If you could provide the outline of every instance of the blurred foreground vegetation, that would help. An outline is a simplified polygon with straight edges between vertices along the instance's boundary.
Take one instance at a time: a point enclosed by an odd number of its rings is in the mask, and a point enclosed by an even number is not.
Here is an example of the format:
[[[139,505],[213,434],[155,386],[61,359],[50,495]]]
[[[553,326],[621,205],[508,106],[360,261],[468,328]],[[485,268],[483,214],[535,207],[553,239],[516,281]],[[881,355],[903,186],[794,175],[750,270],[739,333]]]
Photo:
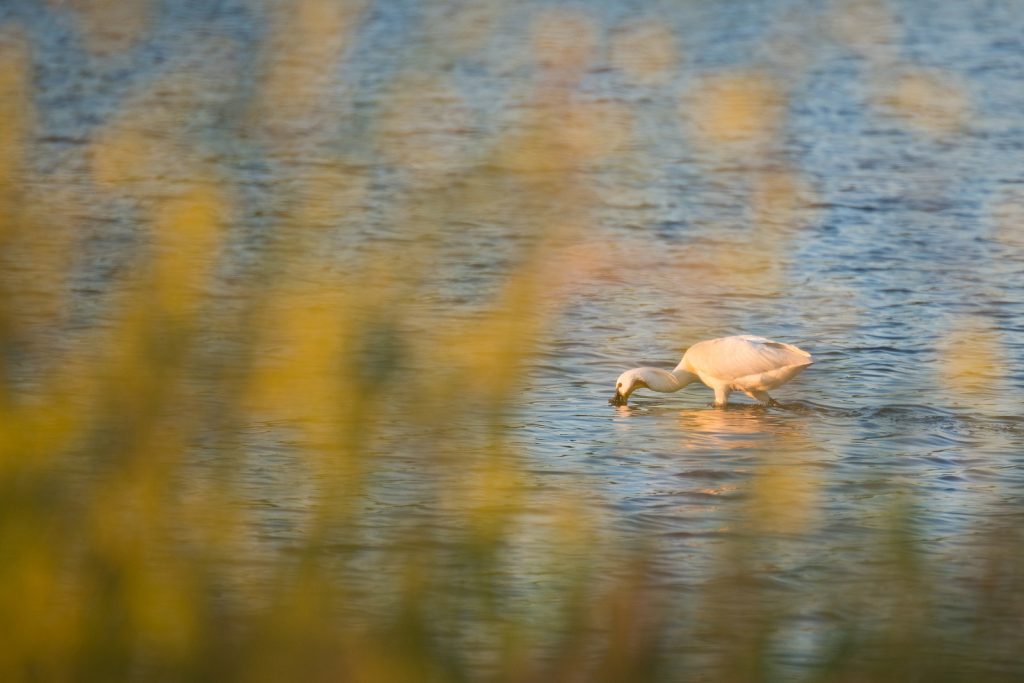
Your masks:
[[[391,166],[402,198],[386,217],[400,238],[363,243],[339,256],[337,232],[357,233],[366,221],[374,181],[362,154],[316,143],[336,103],[325,84],[371,3],[300,0],[263,6],[268,25],[254,89],[226,104],[235,138],[226,142],[194,122],[223,76],[186,61],[159,71],[83,137],[85,176],[38,168],[40,93],[32,75],[38,48],[13,19],[0,35],[0,651],[0,680],[585,681],[703,680],[920,681],[1021,680],[1024,675],[1024,525],[1012,518],[968,549],[978,570],[970,581],[940,582],[912,535],[921,502],[905,499],[849,555],[863,560],[854,582],[838,560],[781,600],[771,581],[775,549],[813,524],[802,512],[820,492],[787,468],[787,453],[765,452],[776,463],[751,481],[747,512],[716,551],[714,576],[686,587],[658,584],[655,545],[610,534],[584,499],[527,486],[526,464],[509,442],[508,416],[515,412],[524,368],[549,333],[566,291],[597,266],[579,249],[595,195],[581,171],[624,153],[630,110],[578,100],[573,87],[600,47],[593,21],[583,10],[544,9],[529,26],[537,72],[529,112],[479,145],[453,143],[451,128],[461,126],[457,94],[432,71],[435,55],[475,50],[489,41],[501,3],[454,5],[458,19],[431,28],[439,38],[394,78],[368,132],[373,155]],[[784,89],[768,74],[752,71],[709,77],[683,119],[713,155],[762,154],[774,160],[771,174],[752,173],[750,202],[761,245],[778,244],[802,186],[772,148],[784,115]],[[505,212],[505,232],[465,247],[467,254],[503,239],[515,245],[501,277],[469,308],[437,292],[439,252],[460,249],[458,226],[494,209]],[[73,22],[89,59],[116,58],[144,40],[160,3],[97,1],[49,4],[54,20]],[[615,66],[644,87],[661,82],[679,60],[671,32],[650,20],[623,28],[608,49]],[[933,135],[957,129],[965,104],[911,72],[883,104],[892,108],[939,107]],[[246,140],[249,164],[271,163],[295,152],[320,161],[296,173],[284,162],[261,184],[210,158],[233,154],[236,141]],[[373,504],[374,486],[395,476],[417,483],[409,513]],[[84,220],[93,201],[127,217],[131,235],[115,239]],[[245,206],[254,192],[276,196],[280,209],[255,232]],[[111,265],[110,249],[130,253],[129,264]],[[725,248],[715,256],[726,273],[735,263]],[[804,660],[785,661],[796,642]]]

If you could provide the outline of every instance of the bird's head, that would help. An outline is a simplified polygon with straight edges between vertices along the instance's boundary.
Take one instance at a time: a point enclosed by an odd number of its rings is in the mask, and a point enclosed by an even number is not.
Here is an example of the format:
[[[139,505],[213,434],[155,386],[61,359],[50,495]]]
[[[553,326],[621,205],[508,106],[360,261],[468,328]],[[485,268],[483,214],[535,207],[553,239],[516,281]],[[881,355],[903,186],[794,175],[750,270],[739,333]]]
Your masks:
[[[610,405],[622,406],[627,405],[628,399],[632,392],[638,388],[642,388],[647,386],[641,375],[641,369],[637,368],[623,372],[617,379],[616,384],[615,395],[609,401]]]

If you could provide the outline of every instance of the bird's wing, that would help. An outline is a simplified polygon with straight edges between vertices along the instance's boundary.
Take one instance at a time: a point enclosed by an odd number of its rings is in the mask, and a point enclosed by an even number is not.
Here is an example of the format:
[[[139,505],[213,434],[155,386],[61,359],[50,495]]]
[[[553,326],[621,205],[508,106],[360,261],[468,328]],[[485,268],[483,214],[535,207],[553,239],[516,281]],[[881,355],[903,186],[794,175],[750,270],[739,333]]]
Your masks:
[[[731,382],[747,376],[772,372],[786,367],[810,365],[813,361],[810,354],[792,345],[752,336],[735,336],[701,342],[687,350],[684,360],[690,371],[722,381]]]

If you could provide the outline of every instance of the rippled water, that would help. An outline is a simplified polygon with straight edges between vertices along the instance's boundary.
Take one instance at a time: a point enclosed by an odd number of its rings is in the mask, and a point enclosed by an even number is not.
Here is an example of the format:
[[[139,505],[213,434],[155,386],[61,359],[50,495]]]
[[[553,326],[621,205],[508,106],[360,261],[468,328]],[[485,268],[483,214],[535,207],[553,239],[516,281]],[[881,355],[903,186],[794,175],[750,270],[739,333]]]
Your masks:
[[[860,545],[896,505],[908,501],[922,513],[914,533],[944,572],[969,572],[971,540],[995,522],[1019,513],[1024,489],[1024,155],[1024,17],[1013,4],[896,2],[843,39],[831,5],[766,0],[762,2],[591,3],[586,6],[597,41],[612,42],[626,21],[653,16],[675,35],[679,65],[659,81],[626,79],[604,50],[571,90],[573,101],[632,112],[625,143],[579,174],[587,214],[566,253],[553,327],[534,356],[519,409],[510,418],[514,443],[528,459],[530,487],[589,500],[602,524],[650,546],[658,583],[681,589],[705,577],[759,480],[780,485],[788,502],[766,516],[783,540],[769,575],[782,595],[801,592],[826,567],[844,566],[852,587],[870,553]],[[274,148],[240,133],[251,89],[266,68],[255,51],[266,30],[264,10],[242,3],[166,3],[139,45],[113,56],[88,54],[67,15],[44,3],[16,2],[0,6],[0,26],[23,29],[32,44],[38,107],[36,183],[61,188],[84,230],[85,265],[75,274],[76,326],[103,325],[110,283],[137,253],[132,208],[114,198],[95,198],[87,181],[90,142],[119,110],[144,100],[209,142],[210,159],[240,195],[236,247],[219,295],[230,298],[232,278],[273,235],[275,221],[309,198],[290,179],[340,156],[368,183],[355,202],[338,196],[343,212],[306,218],[326,234],[342,268],[366,247],[389,243],[398,251],[420,239],[402,229],[410,197],[458,196],[445,183],[537,104],[525,2],[501,13],[493,39],[467,53],[445,53],[426,38],[455,11],[445,3],[392,2],[372,4],[323,88],[329,93],[314,122],[268,116],[271,125],[296,127],[295,144]],[[691,342],[736,333],[759,334],[812,351],[816,365],[774,394],[784,407],[765,410],[739,395],[728,410],[712,409],[710,391],[697,384],[674,396],[639,392],[626,409],[606,404],[620,371],[639,364],[672,367]],[[443,226],[428,284],[409,305],[458,317],[491,294],[534,237],[516,230],[516,195],[486,208],[424,211]],[[785,98],[785,122],[770,143],[727,153],[700,143],[686,117],[700,105],[707,79],[750,69],[779,85]],[[311,487],[289,475],[290,449],[278,429],[256,424],[246,486],[253,506],[268,509],[259,536],[272,553],[298,535]],[[386,539],[399,516],[420,515],[443,529],[447,511],[423,508],[416,457],[394,453],[368,493],[370,536]],[[391,129],[424,164],[410,173],[365,136],[388,112],[389,84],[400,77],[424,89],[410,106],[421,112]],[[191,178],[172,160],[137,181],[155,199]],[[900,110],[900,76],[938,79],[946,89]],[[758,191],[770,201],[781,182],[782,205],[758,214]],[[191,87],[177,90],[161,76],[177,72]]]

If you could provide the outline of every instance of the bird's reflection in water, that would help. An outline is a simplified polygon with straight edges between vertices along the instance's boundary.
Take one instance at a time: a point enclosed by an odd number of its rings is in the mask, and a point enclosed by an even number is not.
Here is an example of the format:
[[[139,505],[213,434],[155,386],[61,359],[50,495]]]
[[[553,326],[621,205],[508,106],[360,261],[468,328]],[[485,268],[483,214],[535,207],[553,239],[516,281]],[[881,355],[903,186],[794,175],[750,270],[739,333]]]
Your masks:
[[[696,449],[768,451],[789,450],[799,447],[803,448],[808,445],[805,427],[801,420],[784,410],[767,408],[757,405],[732,405],[725,409],[711,407],[678,411],[677,422],[683,433],[682,446],[688,450]]]
[[[698,409],[682,410],[677,413],[677,423],[681,432],[680,445],[685,452],[705,452],[715,455],[716,469],[732,468],[732,474],[752,473],[750,477],[742,477],[725,490],[707,489],[706,482],[697,484],[704,493],[715,494],[727,492],[745,501],[740,512],[754,532],[765,534],[789,534],[805,532],[813,525],[819,498],[821,467],[816,455],[820,450],[806,432],[806,416],[787,411],[756,406],[740,405],[724,409]]]

